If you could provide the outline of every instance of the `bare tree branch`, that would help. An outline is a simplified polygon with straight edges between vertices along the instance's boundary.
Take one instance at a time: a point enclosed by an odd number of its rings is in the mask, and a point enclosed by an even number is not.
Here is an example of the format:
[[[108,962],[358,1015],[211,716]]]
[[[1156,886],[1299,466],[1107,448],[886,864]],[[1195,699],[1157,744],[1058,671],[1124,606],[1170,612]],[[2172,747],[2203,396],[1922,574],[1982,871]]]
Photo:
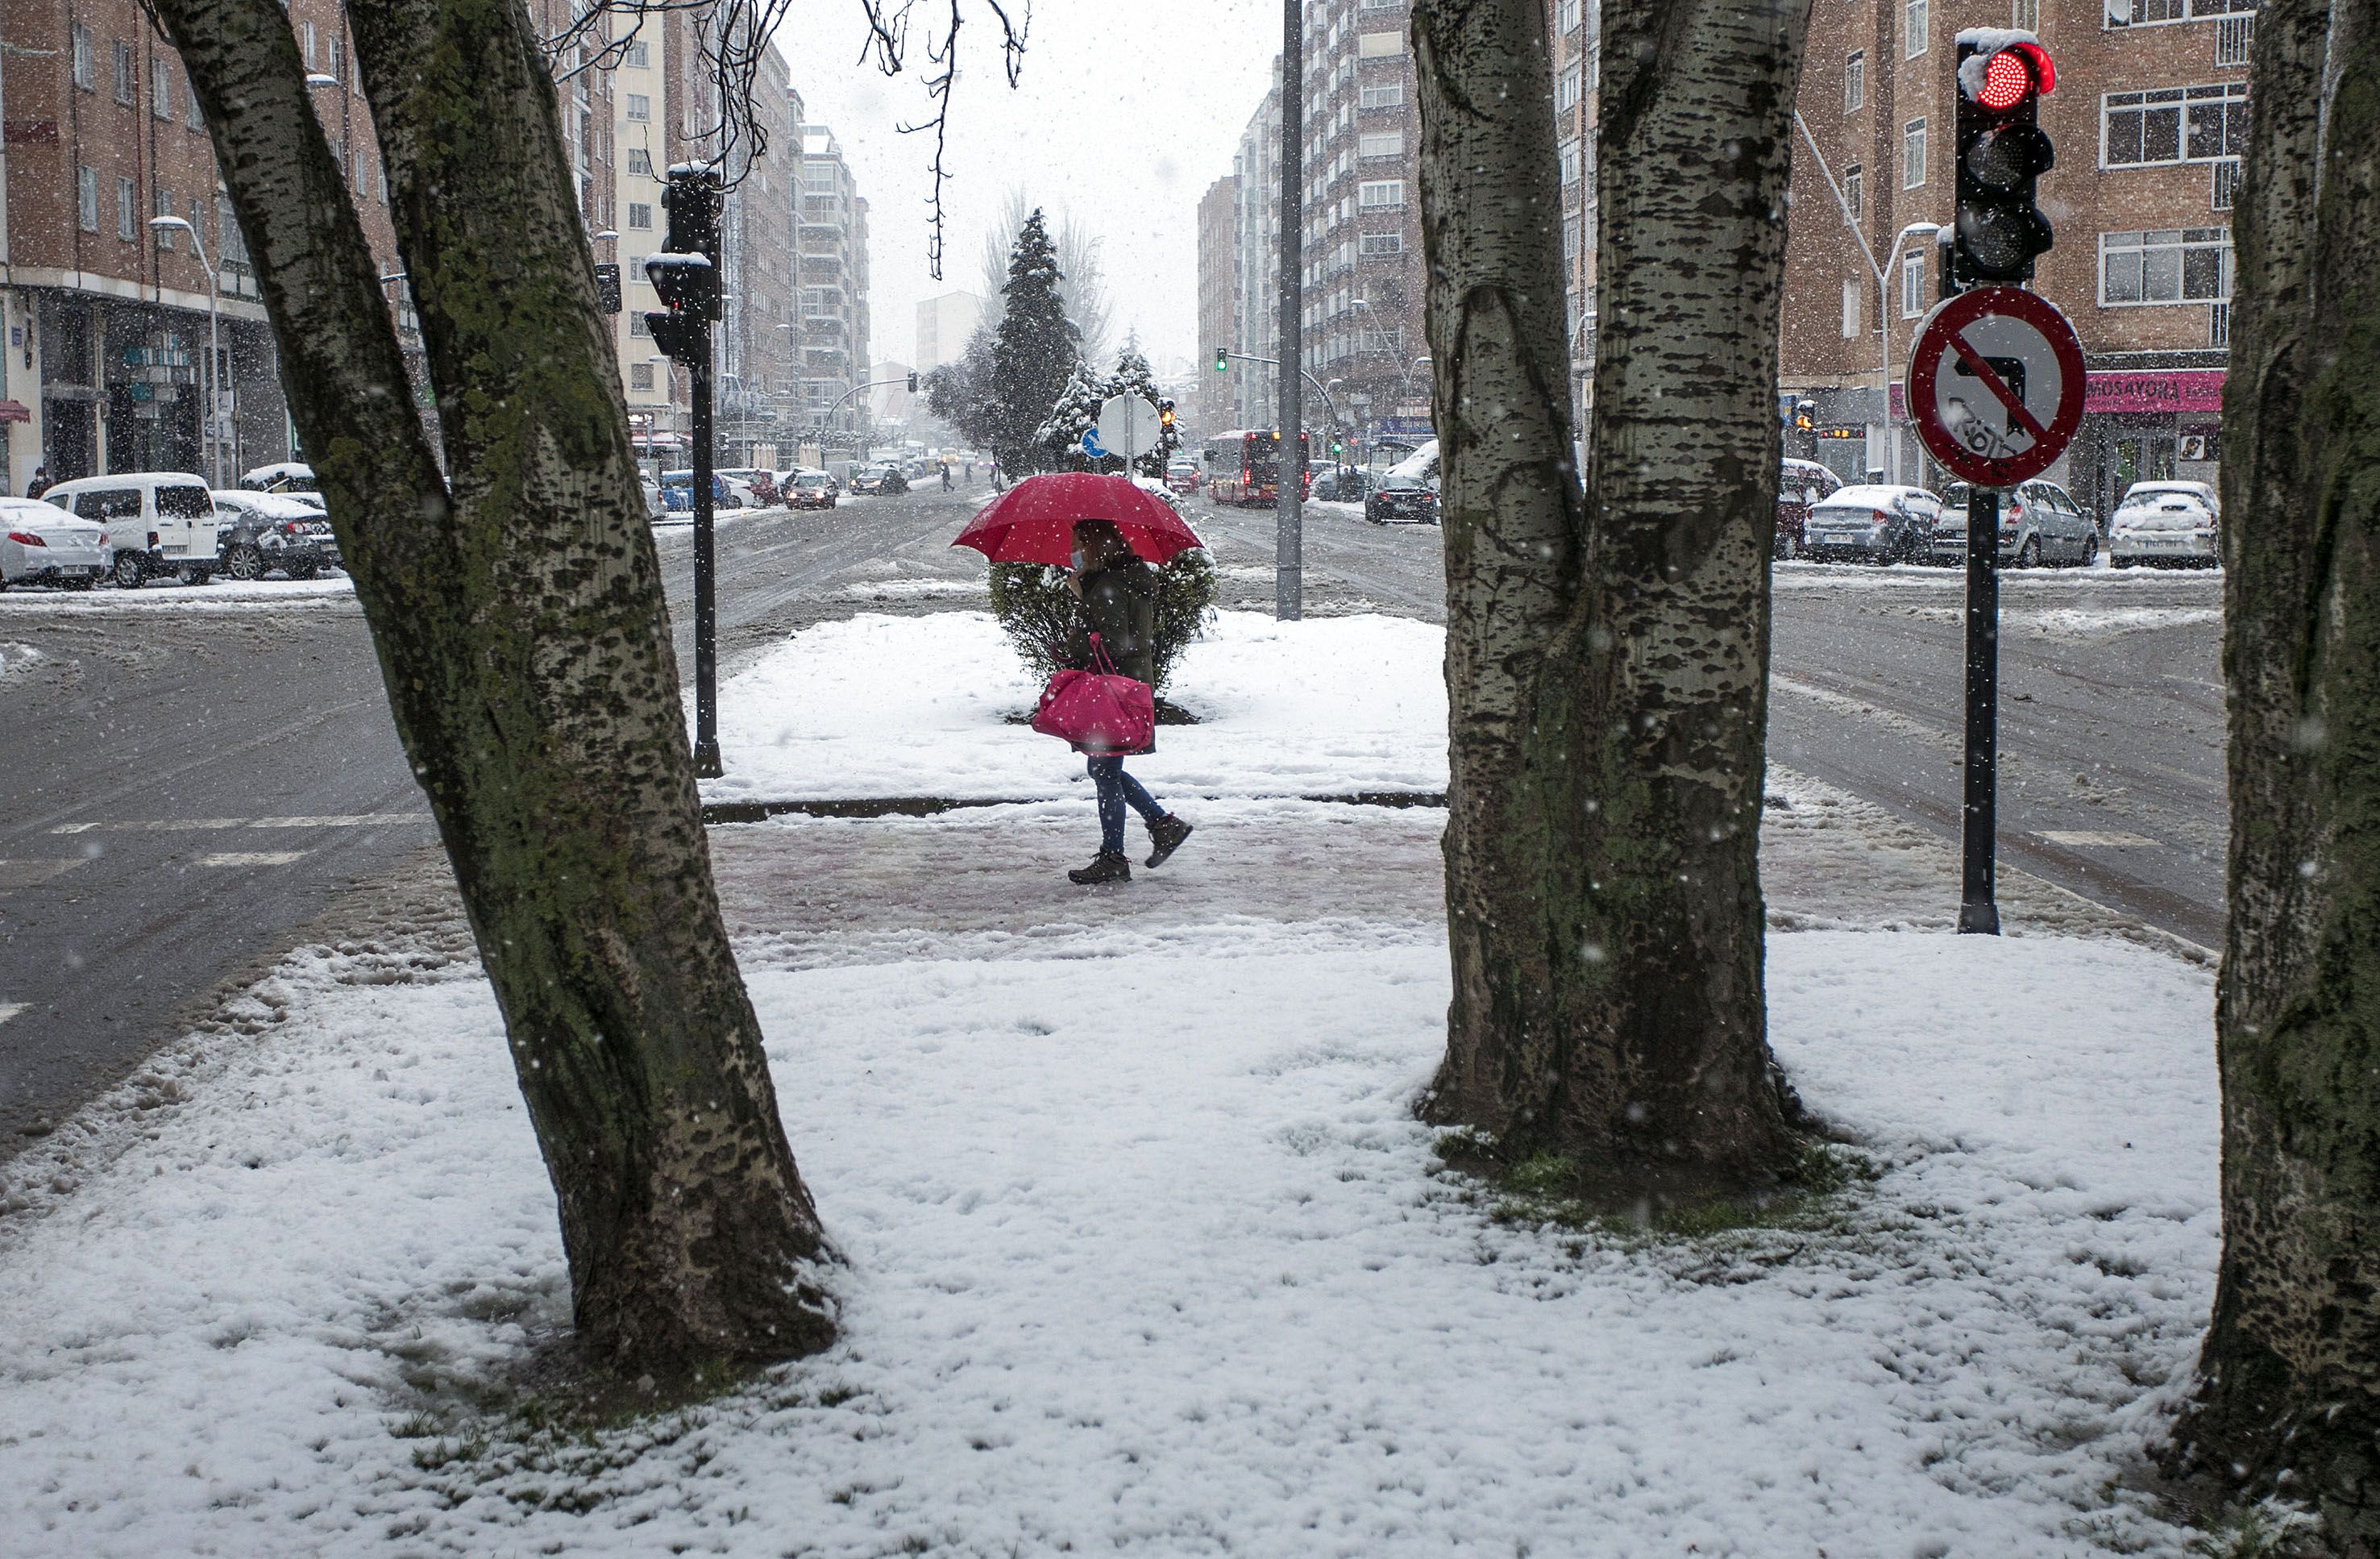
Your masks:
[[[941,190],[949,176],[945,161],[951,92],[958,76],[959,39],[965,18],[965,0],[947,0],[947,24],[926,43],[927,60],[934,71],[923,79],[935,111],[929,118],[895,127],[905,135],[930,131],[933,137],[929,274],[937,281],[942,279],[945,220]],[[886,76],[897,75],[905,64],[910,17],[921,0],[862,0],[870,33],[860,56],[872,59]],[[1030,0],[1020,22],[1003,0],[978,0],[995,18],[1001,30],[1002,65],[1011,89],[1018,85],[1030,22]]]
[[[714,161],[725,188],[737,187],[767,149],[766,119],[753,106],[756,82],[775,30],[792,8],[792,0],[593,0],[560,30],[540,40],[557,81],[566,81],[585,70],[619,66],[645,19],[681,11],[695,18],[694,32],[714,99],[703,107],[708,122],[686,133],[697,143],[716,146]]]

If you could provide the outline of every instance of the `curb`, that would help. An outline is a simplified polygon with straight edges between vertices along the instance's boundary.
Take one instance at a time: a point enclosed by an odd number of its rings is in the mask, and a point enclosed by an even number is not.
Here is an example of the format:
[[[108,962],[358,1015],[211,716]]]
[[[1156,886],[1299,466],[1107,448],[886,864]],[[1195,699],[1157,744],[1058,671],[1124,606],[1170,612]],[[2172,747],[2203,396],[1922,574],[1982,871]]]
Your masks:
[[[1049,797],[972,798],[912,797],[903,798],[828,798],[705,803],[700,811],[705,826],[759,822],[782,815],[867,820],[891,816],[925,817],[958,810],[997,807],[1038,805],[1068,798]],[[1288,800],[1398,809],[1444,809],[1447,800],[1443,792],[1370,791],[1324,794],[1282,793],[1229,797],[1199,796],[1198,800]]]

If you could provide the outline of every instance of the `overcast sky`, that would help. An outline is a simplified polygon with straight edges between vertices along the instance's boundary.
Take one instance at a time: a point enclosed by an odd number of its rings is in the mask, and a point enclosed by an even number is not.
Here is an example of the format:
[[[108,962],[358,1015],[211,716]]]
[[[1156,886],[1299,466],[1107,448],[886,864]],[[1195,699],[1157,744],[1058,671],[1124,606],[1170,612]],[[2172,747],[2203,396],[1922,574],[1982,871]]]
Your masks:
[[[1117,341],[1135,327],[1152,358],[1197,355],[1196,203],[1214,179],[1228,174],[1239,137],[1266,92],[1281,33],[1281,6],[1268,0],[1033,0],[1023,78],[1013,92],[999,67],[996,24],[983,0],[967,0],[943,197],[947,220],[944,281],[928,274],[931,138],[895,131],[928,114],[921,32],[912,31],[913,61],[890,79],[858,59],[866,34],[859,0],[798,0],[778,38],[808,120],[832,128],[870,205],[872,354],[880,359],[913,360],[916,302],[948,290],[978,290],[983,237],[1013,185],[1054,212],[1067,210],[1100,237]],[[920,29],[947,16],[945,0],[917,0]]]

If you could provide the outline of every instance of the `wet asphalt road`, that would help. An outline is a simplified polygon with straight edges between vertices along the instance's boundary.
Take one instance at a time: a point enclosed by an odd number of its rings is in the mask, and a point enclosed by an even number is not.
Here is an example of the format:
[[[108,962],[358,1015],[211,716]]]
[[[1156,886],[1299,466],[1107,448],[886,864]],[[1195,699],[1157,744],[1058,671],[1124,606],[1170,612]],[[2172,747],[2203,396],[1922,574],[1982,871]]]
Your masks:
[[[434,842],[422,803],[403,765],[365,627],[351,596],[269,581],[260,587],[151,585],[138,594],[0,593],[0,1157],[113,1081],[203,1011],[218,987],[337,927],[323,921],[342,894]],[[2104,573],[2013,576],[2006,589],[2004,853],[2013,863],[2209,946],[2219,942],[2224,811],[2213,579]],[[1862,571],[1794,565],[1779,571],[1770,751],[1779,763],[1835,784],[1952,837],[1958,814],[1959,598],[1956,577],[1925,570]],[[978,578],[981,564],[947,547],[976,497],[932,489],[904,498],[852,501],[832,513],[729,518],[719,529],[722,672],[809,623],[862,610],[929,610],[936,602],[874,599],[867,581],[918,576]],[[1442,619],[1442,574],[1435,530],[1375,527],[1322,507],[1308,515],[1308,599],[1316,612],[1374,608]],[[1271,516],[1193,505],[1224,570],[1223,604],[1270,608]],[[690,530],[666,526],[656,534],[670,590],[682,675],[691,673]]]

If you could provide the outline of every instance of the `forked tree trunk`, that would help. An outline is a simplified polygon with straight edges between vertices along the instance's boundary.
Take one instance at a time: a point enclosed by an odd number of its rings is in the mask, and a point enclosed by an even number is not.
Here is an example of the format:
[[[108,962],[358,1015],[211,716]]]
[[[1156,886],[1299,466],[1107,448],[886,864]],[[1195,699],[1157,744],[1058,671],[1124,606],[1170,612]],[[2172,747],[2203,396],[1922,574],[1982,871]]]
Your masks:
[[[2223,1099],[2223,1254],[2214,1322],[2202,1357],[2203,1390],[2178,1439],[2209,1470],[2257,1493],[2273,1489],[2320,1506],[2334,1553],[2380,1554],[2380,0],[2270,0],[2258,18],[2252,76],[2254,124],[2232,223],[2238,254],[2222,465],[2229,744],[2229,921],[2216,1007]]]
[[[400,737],[435,814],[504,1016],[521,1087],[558,1198],[581,1341],[595,1362],[625,1372],[682,1377],[709,1364],[784,1357],[822,1346],[833,1330],[819,1263],[830,1254],[783,1134],[756,1020],[731,953],[712,885],[654,549],[632,463],[618,376],[563,145],[553,89],[519,0],[418,0],[353,6],[354,48],[386,159],[392,210],[428,350],[448,479],[418,420],[381,282],[314,113],[286,14],[272,0],[156,0],[191,73],[276,331],[292,414],[320,480],[379,653]]]
[[[1583,1189],[1610,1199],[1697,1199],[1771,1185],[1795,1160],[1791,1103],[1766,1046],[1757,842],[1765,750],[1768,554],[1779,453],[1775,401],[1788,144],[1806,0],[1608,0],[1604,13],[1600,148],[1599,347],[1585,491],[1572,475],[1556,155],[1541,0],[1421,0],[1413,12],[1423,126],[1420,179],[1447,558],[1451,770],[1446,876],[1454,981],[1448,1050],[1427,1110],[1492,1133],[1508,1162],[1548,1151],[1572,1156]]]

